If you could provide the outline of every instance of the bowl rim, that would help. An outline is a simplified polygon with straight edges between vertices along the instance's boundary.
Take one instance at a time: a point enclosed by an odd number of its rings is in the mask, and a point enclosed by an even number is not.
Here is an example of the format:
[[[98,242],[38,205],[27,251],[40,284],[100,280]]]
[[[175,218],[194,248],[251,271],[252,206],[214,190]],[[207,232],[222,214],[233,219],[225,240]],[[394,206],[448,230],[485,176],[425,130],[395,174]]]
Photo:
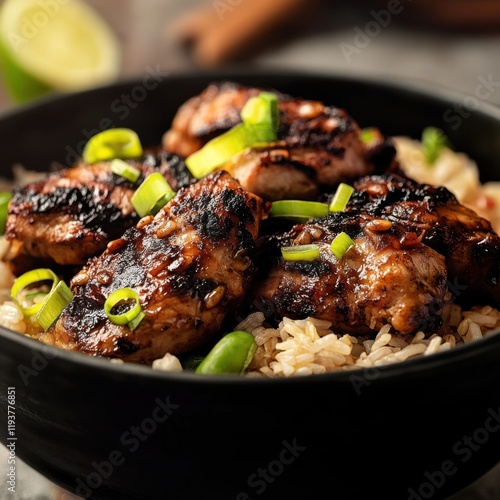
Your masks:
[[[352,382],[353,375],[369,379],[373,370],[377,370],[377,378],[383,379],[407,376],[425,370],[433,370],[441,367],[463,362],[472,356],[476,357],[490,350],[492,346],[500,342],[500,328],[493,330],[481,339],[427,356],[418,356],[406,360],[373,367],[358,367],[350,369],[342,369],[320,374],[267,377],[263,376],[217,375],[200,375],[189,371],[173,372],[154,369],[150,366],[128,362],[114,363],[107,358],[85,354],[45,344],[33,338],[0,325],[0,342],[5,341],[44,355],[49,359],[59,359],[65,362],[103,372],[176,382],[231,385],[238,384],[263,384],[314,383],[322,381],[339,382]],[[166,81],[200,80],[204,82],[211,81],[234,81],[247,78],[257,78],[263,80],[275,78],[297,78],[305,80],[319,79],[373,86],[395,91],[413,94],[414,97],[451,106],[465,99],[469,94],[454,89],[448,88],[422,80],[412,82],[392,77],[390,81],[379,76],[355,74],[344,72],[332,72],[265,67],[261,69],[236,67],[220,71],[208,70],[190,70],[173,72],[164,77]],[[56,104],[72,101],[76,98],[86,98],[104,91],[137,85],[142,81],[142,76],[136,76],[73,93],[53,93],[0,113],[0,122],[15,118],[21,118],[24,114],[34,112]],[[482,115],[500,122],[500,107],[484,101],[479,101],[477,106],[472,112],[477,115]]]
[[[261,65],[249,67],[237,65],[220,70],[201,69],[173,71],[164,76],[164,80],[191,80],[234,81],[238,78],[287,78],[318,79],[348,82],[380,87],[390,90],[412,93],[417,97],[438,101],[447,105],[453,105],[471,96],[466,92],[423,79],[403,78],[397,75],[391,75],[389,80],[385,77],[375,74],[368,74],[346,71],[302,70],[291,67]],[[90,96],[96,93],[115,88],[132,86],[142,83],[143,75],[124,77],[113,83],[99,85],[85,90],[65,93],[56,91],[39,97],[30,102],[19,104],[12,108],[0,112],[0,120],[4,120],[14,117],[18,117],[24,113],[65,101],[71,101],[78,97]],[[472,112],[476,114],[480,114],[500,120],[500,106],[487,101],[479,99]],[[165,83],[161,81],[160,86]]]

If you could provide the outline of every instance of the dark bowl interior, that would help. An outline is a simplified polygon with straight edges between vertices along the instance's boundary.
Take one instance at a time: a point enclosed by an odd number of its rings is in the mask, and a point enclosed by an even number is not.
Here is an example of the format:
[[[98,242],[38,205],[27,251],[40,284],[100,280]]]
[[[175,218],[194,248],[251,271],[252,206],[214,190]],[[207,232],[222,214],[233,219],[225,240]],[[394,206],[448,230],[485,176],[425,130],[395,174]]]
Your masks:
[[[7,388],[16,387],[16,455],[56,483],[89,499],[194,499],[317,498],[323,490],[326,498],[444,498],[470,484],[500,460],[500,402],[499,381],[500,335],[494,335],[452,351],[381,368],[286,379],[245,379],[237,377],[201,377],[186,373],[169,374],[134,365],[117,366],[106,361],[51,348],[15,333],[0,328],[1,420],[7,422]],[[8,177],[15,162],[31,169],[46,170],[53,161],[68,166],[81,151],[88,137],[101,129],[117,126],[136,129],[145,145],[158,145],[179,105],[214,81],[227,79],[320,100],[346,109],[363,126],[377,125],[387,134],[418,136],[427,125],[442,127],[456,147],[478,161],[483,180],[500,179],[500,111],[484,104],[471,111],[463,107],[463,96],[350,77],[284,72],[236,71],[229,73],[170,75],[145,95],[133,89],[141,84],[141,80],[123,83],[78,94],[47,99],[5,115],[0,120],[0,136],[2,141],[1,174]],[[123,106],[123,95],[141,96],[142,101]],[[0,442],[9,444],[6,424],[0,427]]]

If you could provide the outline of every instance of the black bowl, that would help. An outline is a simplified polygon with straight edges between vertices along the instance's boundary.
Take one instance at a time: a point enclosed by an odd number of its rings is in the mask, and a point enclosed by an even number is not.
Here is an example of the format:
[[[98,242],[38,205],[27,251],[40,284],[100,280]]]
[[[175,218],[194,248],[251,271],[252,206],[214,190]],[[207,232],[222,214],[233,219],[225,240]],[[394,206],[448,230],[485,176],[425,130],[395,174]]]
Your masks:
[[[283,379],[198,376],[191,373],[170,374],[135,365],[116,365],[104,360],[43,346],[27,337],[0,328],[1,413],[0,442],[14,447],[18,457],[59,485],[82,496],[100,499],[283,499],[317,498],[325,490],[325,498],[358,499],[377,497],[401,499],[444,498],[473,482],[500,460],[500,367],[500,335],[494,335],[451,351],[380,368]],[[235,72],[229,73],[164,76],[155,88],[144,93],[141,79],[70,96],[51,98],[6,115],[0,121],[2,175],[8,175],[14,162],[43,171],[53,162],[71,164],[89,135],[102,128],[121,126],[137,129],[145,144],[158,144],[179,105],[214,80],[230,79],[343,106],[363,126],[378,125],[386,134],[418,136],[426,125],[441,126],[456,146],[478,161],[484,180],[500,179],[500,110],[478,103],[476,109],[464,108],[464,96],[363,79],[284,72]],[[7,396],[9,387],[15,387],[15,442],[7,436]],[[123,103],[126,95],[134,96],[127,107]]]

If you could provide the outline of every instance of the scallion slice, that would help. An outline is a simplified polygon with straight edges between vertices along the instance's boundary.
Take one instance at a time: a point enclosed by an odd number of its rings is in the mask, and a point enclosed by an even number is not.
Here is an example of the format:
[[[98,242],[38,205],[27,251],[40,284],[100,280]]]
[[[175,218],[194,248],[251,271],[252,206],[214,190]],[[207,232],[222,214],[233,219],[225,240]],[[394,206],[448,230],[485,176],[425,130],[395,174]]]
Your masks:
[[[29,306],[25,306],[26,297],[22,297],[22,292],[27,288],[46,281],[52,281],[50,292],[54,289],[59,281],[59,277],[50,269],[41,268],[28,271],[17,278],[14,282],[11,289],[11,297],[15,303],[19,306],[24,315],[28,317],[33,316],[42,308],[43,301]]]
[[[128,324],[131,329],[135,329],[145,316],[142,310],[139,299],[139,294],[134,290],[130,288],[124,288],[114,291],[106,300],[104,306],[105,313],[111,322],[117,325],[126,325]],[[129,302],[133,300],[133,305],[125,312],[118,314],[113,314],[112,310],[123,302]]]
[[[139,186],[132,196],[131,202],[135,210],[140,217],[143,217],[147,215],[156,215],[160,209],[174,197],[175,193],[167,181],[160,172],[156,172],[149,175]]]
[[[421,140],[426,163],[430,166],[434,165],[442,150],[449,145],[447,137],[442,130],[435,127],[428,127],[423,130]]]
[[[280,217],[293,218],[305,220],[322,217],[328,214],[329,210],[328,204],[319,202],[296,200],[280,200],[272,203],[271,209],[269,215],[271,217]]]
[[[12,193],[8,192],[1,192],[0,195],[0,235],[5,234],[6,224],[8,212],[9,203],[12,197]]]
[[[239,124],[221,135],[211,140],[202,148],[188,157],[185,162],[186,166],[194,177],[199,179],[209,174],[221,165],[228,161],[237,154],[257,144],[273,142],[277,139],[276,131],[269,126],[261,125],[255,125]]]
[[[262,92],[257,96],[253,97],[248,100],[241,112],[241,118],[246,125],[262,125],[267,126],[275,130],[277,130],[279,126],[279,103],[278,98],[275,94],[268,92]]]
[[[370,144],[375,140],[376,136],[376,129],[372,128],[368,128],[362,129],[360,135],[361,140],[366,144]]]
[[[342,232],[336,236],[332,242],[330,247],[332,251],[339,260],[343,258],[346,253],[348,252],[351,247],[355,246],[355,242],[344,232]]]
[[[318,245],[312,244],[307,245],[298,245],[287,247],[282,247],[281,252],[284,260],[289,261],[312,261],[318,259],[320,255],[320,250]]]
[[[45,331],[49,329],[59,317],[63,311],[71,301],[73,298],[73,294],[64,281],[60,280],[41,304],[40,308],[36,315],[36,319]]]
[[[140,176],[141,172],[139,169],[131,165],[120,159],[114,159],[110,165],[110,170],[117,175],[118,175],[133,183],[137,182]]]
[[[124,128],[113,128],[97,134],[90,139],[85,146],[83,152],[83,160],[87,163],[94,163],[111,160],[116,158],[123,159],[137,158],[143,155],[143,149],[139,138],[136,132],[130,129]]]
[[[130,330],[135,330],[140,324],[145,317],[145,313],[141,310],[141,312],[132,320],[128,322],[128,326]]]
[[[329,206],[329,212],[340,212],[344,211],[354,191],[353,187],[344,183],[340,183],[332,200]]]

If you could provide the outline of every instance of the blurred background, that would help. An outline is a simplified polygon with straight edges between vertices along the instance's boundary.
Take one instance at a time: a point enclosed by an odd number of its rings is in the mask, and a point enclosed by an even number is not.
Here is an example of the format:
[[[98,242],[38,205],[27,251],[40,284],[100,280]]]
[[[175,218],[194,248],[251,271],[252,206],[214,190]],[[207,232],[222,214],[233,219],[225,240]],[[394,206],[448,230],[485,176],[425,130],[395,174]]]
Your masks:
[[[144,0],[82,0],[96,9],[108,24],[119,41],[121,56],[118,73],[110,78],[129,78],[144,74],[149,66],[170,72],[221,68],[234,65],[256,65],[372,76],[413,82],[428,82],[434,85],[458,90],[473,96],[482,80],[490,81],[491,92],[480,98],[500,105],[499,83],[500,79],[500,2],[495,0],[366,0],[357,2],[308,0]],[[15,106],[3,86],[0,90],[0,111]],[[55,6],[65,4],[66,0],[39,0],[40,4]],[[28,21],[24,29],[28,35],[34,29]],[[27,41],[36,44],[38,36]],[[48,33],[52,27],[41,27]]]
[[[479,100],[500,106],[500,0],[376,0],[370,1],[270,0],[80,0],[93,8],[104,21],[117,41],[118,59],[112,59],[117,68],[103,79],[87,80],[85,87],[118,80],[140,77],[153,68],[158,72],[177,72],[225,69],[233,67],[282,68],[389,79],[412,84],[421,84],[463,92],[471,106]],[[28,44],[39,44],[38,64],[54,65],[49,51],[71,46],[61,30],[52,30],[51,24],[68,0],[27,0],[42,7],[46,16],[24,19],[20,29],[25,38],[14,38],[8,24],[0,24],[4,55],[0,85],[0,114],[38,98],[34,95],[14,96],[7,88],[23,89],[25,74],[11,70],[19,54],[15,50],[5,59],[6,48],[20,47],[23,51]],[[14,497],[25,500],[68,500],[75,498],[59,490],[22,463],[18,473],[18,491]],[[452,500],[487,500],[500,498],[500,471],[493,471]],[[77,91],[66,82],[64,68],[55,68],[49,82],[39,86],[46,93],[61,91],[58,82],[65,81],[65,91]],[[85,34],[80,34],[76,26],[66,26],[67,37],[81,36],[76,43],[86,48]],[[0,472],[3,476],[7,461],[4,449],[0,451]],[[19,4],[26,0],[0,0],[0,10],[6,3]],[[51,32],[60,34],[50,39]],[[43,37],[33,36],[44,31]]]

